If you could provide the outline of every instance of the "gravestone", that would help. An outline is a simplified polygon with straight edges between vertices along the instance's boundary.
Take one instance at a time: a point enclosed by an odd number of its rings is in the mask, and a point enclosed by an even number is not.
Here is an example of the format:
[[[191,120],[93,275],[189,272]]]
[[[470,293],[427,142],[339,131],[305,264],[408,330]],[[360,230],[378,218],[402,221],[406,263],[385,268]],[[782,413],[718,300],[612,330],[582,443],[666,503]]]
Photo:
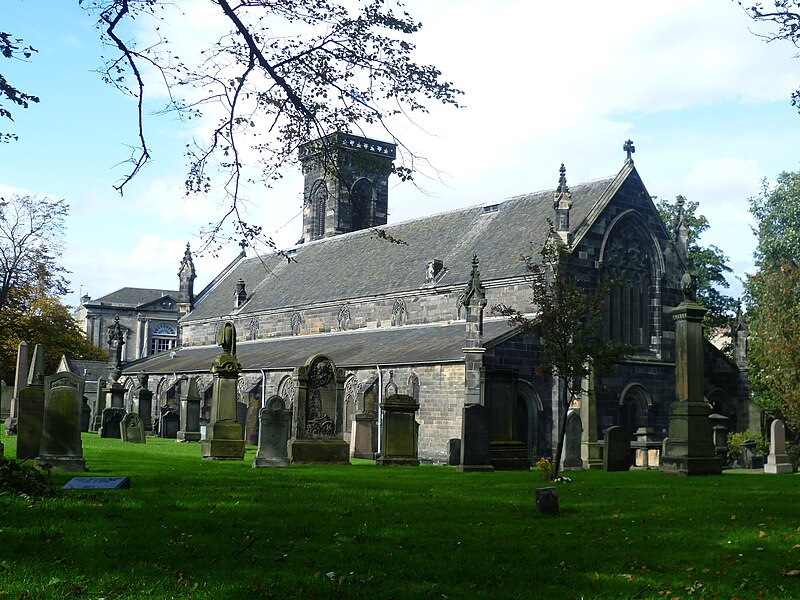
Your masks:
[[[774,474],[793,473],[793,467],[786,452],[785,445],[785,427],[781,419],[774,419],[770,428],[771,435],[770,444],[770,451],[764,469],[764,473]]]
[[[245,452],[245,445],[242,428],[238,421],[237,406],[237,383],[241,366],[236,357],[236,331],[233,322],[227,321],[221,327],[216,341],[223,348],[223,352],[214,361],[211,368],[213,378],[210,421],[206,428],[206,439],[201,441],[203,459],[222,460],[243,460]]]
[[[13,396],[13,387],[6,385],[4,381],[0,381],[0,422],[10,418],[10,413]]]
[[[416,412],[420,406],[412,395],[395,394],[384,399],[381,405],[382,414],[381,453],[375,464],[382,466],[419,466],[418,451],[418,424],[415,419]]]
[[[237,421],[241,428],[243,435],[243,440],[246,429],[247,414],[248,408],[246,403],[237,400],[236,408],[237,410]]]
[[[28,384],[29,378],[29,373],[28,369],[29,363],[29,348],[26,341],[21,341],[18,345],[18,347],[15,376],[12,399],[9,408],[9,413],[8,417],[12,419],[18,419],[19,415],[18,413],[20,393]]]
[[[627,431],[623,427],[617,426],[613,426],[604,430],[604,447],[603,466],[605,471],[629,471],[631,464],[631,451],[630,442]]]
[[[704,362],[702,322],[707,310],[695,302],[694,276],[685,272],[681,282],[685,300],[669,312],[675,322],[675,384],[676,396],[669,409],[668,440],[664,447],[659,466],[662,473],[681,475],[717,475],[722,473],[722,462],[716,454],[710,417],[711,409],[704,397]]]
[[[377,451],[377,428],[375,416],[372,412],[362,412],[355,415],[354,444],[354,450],[353,455],[355,458],[368,459],[373,460]]]
[[[149,376],[144,372],[140,372],[137,376],[139,387],[133,391],[131,395],[132,401],[132,411],[139,415],[142,421],[145,432],[153,432],[152,413],[152,403],[153,393],[148,387]]]
[[[144,444],[146,442],[144,426],[141,418],[135,413],[126,413],[120,424],[120,434],[122,442],[131,443]]]
[[[18,398],[17,441],[17,456],[18,460],[29,459],[35,459],[39,454],[43,428],[45,399],[44,382],[44,349],[41,344],[37,344],[34,349],[26,387],[20,390]]]
[[[91,419],[91,409],[89,405],[88,400],[84,395],[81,399],[81,432],[88,432],[89,430]]]
[[[461,442],[460,438],[453,438],[448,440],[448,466],[457,466],[460,464],[461,456]]]
[[[292,417],[290,411],[286,409],[284,401],[281,397],[276,395],[271,397],[267,402],[267,406],[259,410],[259,428],[258,451],[253,464],[253,468],[270,467],[290,467],[290,462],[288,452],[288,443],[291,431],[291,421]]]
[[[93,417],[91,427],[91,431],[99,431],[102,424],[102,415],[103,411],[106,407],[105,398],[105,388],[107,380],[103,377],[102,377],[97,380],[94,402],[93,401],[92,412]]]
[[[182,396],[180,402],[181,409],[180,418],[180,429],[175,436],[177,440],[183,442],[195,442],[200,441],[200,410],[202,398],[199,392],[196,377],[191,377],[186,387],[186,391]]]
[[[42,437],[39,454],[34,461],[35,468],[70,472],[86,470],[83,455],[81,437],[81,404],[84,388],[84,380],[70,372],[61,372],[45,378],[45,406]]]
[[[537,488],[535,492],[536,496],[536,512],[541,514],[550,515],[558,515],[560,511],[559,506],[559,501],[556,487],[546,487],[544,488]]]
[[[462,423],[461,452],[460,463],[457,469],[459,472],[478,471],[494,471],[491,460],[489,412],[482,404],[466,404],[462,410]]]
[[[176,411],[170,407],[162,407],[159,426],[159,437],[166,439],[177,439],[178,431],[180,427],[180,416],[177,411]]]
[[[125,415],[125,411],[124,408],[110,407],[104,409],[101,416],[101,424],[98,433],[100,438],[120,439],[120,424]]]
[[[260,425],[260,411],[259,400],[255,398],[250,400],[250,405],[247,407],[244,432],[245,430],[245,444],[258,446],[258,444]]]
[[[73,478],[63,486],[63,489],[92,490],[105,490],[130,489],[130,478],[126,476],[121,477],[77,477]]]
[[[583,462],[581,456],[581,442],[583,430],[582,422],[578,411],[573,409],[568,411],[566,419],[565,431],[564,450],[563,468],[566,470],[578,470],[583,468]]]
[[[309,358],[304,366],[295,368],[295,379],[298,384],[296,395],[296,420],[292,437],[289,443],[289,455],[292,463],[316,464],[349,464],[349,445],[342,439],[343,427],[344,372],[336,367],[331,359],[322,355],[316,355]]]
[[[491,439],[490,445],[491,453],[491,463],[495,470],[530,470],[530,457],[525,443],[515,439],[515,431],[521,429],[516,422],[517,417],[516,404],[518,400],[517,382],[518,378],[516,371],[508,370],[493,369],[485,371],[483,402],[489,412]]]

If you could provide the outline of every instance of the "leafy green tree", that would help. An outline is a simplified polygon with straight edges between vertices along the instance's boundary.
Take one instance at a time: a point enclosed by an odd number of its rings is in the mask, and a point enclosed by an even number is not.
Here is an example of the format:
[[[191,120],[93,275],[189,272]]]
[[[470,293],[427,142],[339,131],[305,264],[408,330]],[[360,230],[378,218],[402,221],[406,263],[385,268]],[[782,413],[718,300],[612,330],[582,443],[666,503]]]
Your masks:
[[[729,259],[720,248],[714,245],[704,246],[700,244],[700,237],[710,226],[706,217],[698,213],[699,201],[688,201],[685,197],[678,195],[674,203],[664,199],[657,199],[656,206],[673,242],[677,241],[674,226],[681,210],[688,229],[688,255],[695,269],[698,302],[708,309],[704,320],[705,332],[709,333],[713,328],[728,326],[735,315],[739,301],[719,290],[729,288],[726,273],[733,273],[728,264]]]
[[[541,376],[553,375],[560,380],[557,442],[552,478],[558,477],[566,430],[566,416],[570,406],[582,393],[581,383],[592,373],[601,374],[608,372],[615,362],[630,354],[630,348],[610,341],[603,333],[604,306],[616,281],[601,282],[597,287],[591,288],[576,278],[569,268],[569,254],[563,245],[556,241],[551,231],[551,237],[539,252],[539,258],[525,257],[527,269],[531,276],[531,303],[534,308],[534,316],[529,316],[513,307],[500,304],[493,307],[493,311],[510,317],[511,323],[522,333],[535,335],[544,340],[542,359],[536,370]]]
[[[29,104],[40,102],[38,97],[21,91],[9,82],[4,76],[0,73],[0,117],[13,121],[10,105],[15,105],[22,108],[28,108]],[[0,54],[5,58],[15,60],[28,60],[37,50],[31,46],[24,46],[22,39],[16,38],[10,33],[0,31]],[[0,132],[0,143],[18,140],[18,135],[10,133]]]
[[[750,362],[750,379],[755,401],[771,414],[781,414],[793,426],[800,427],[800,172],[783,173],[778,176],[777,185],[771,189],[765,181],[759,196],[750,199],[750,211],[756,221],[754,229],[758,241],[755,256],[759,271],[746,280],[747,315],[750,332],[748,355]]]
[[[226,218],[232,215],[240,235],[246,239],[261,235],[261,229],[243,222],[237,209],[246,163],[259,169],[261,181],[268,182],[280,178],[284,163],[295,161],[299,146],[335,132],[359,133],[369,125],[382,130],[388,138],[400,144],[404,160],[393,169],[402,179],[410,178],[419,159],[398,140],[392,129],[395,119],[426,111],[428,101],[457,106],[461,91],[445,80],[438,68],[413,61],[414,44],[408,40],[421,28],[399,0],[291,0],[206,1],[217,22],[229,31],[196,56],[178,56],[173,43],[159,32],[164,24],[177,17],[181,3],[174,0],[78,0],[91,13],[97,15],[101,37],[111,50],[103,75],[106,82],[137,99],[139,138],[128,175],[115,186],[119,193],[152,157],[147,141],[144,103],[147,91],[153,98],[168,97],[164,110],[174,112],[181,118],[194,119],[206,112],[221,115],[204,140],[187,145],[188,171],[186,193],[209,192],[213,184],[210,174],[220,168],[229,205],[222,220],[211,228],[211,233],[217,232]],[[133,27],[158,33],[158,40],[150,46],[136,45]],[[321,151],[329,169],[336,169],[332,148],[323,143]],[[144,71],[156,71],[157,79],[145,86]]]

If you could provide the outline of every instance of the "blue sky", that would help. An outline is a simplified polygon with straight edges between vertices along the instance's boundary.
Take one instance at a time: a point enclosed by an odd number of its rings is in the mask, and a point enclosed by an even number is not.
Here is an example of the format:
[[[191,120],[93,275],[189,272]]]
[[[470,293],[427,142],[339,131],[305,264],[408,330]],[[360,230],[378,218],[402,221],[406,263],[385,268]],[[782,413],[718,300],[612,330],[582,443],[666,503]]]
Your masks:
[[[702,241],[721,247],[738,275],[752,269],[753,240],[746,200],[758,192],[762,178],[774,179],[781,170],[799,170],[800,116],[788,101],[792,90],[800,85],[800,66],[789,44],[766,44],[749,31],[756,28],[733,0],[623,0],[547,3],[523,0],[407,0],[407,9],[425,25],[416,38],[419,60],[435,64],[466,93],[462,110],[438,108],[411,124],[397,125],[406,142],[442,172],[441,180],[419,178],[419,187],[394,181],[390,190],[390,223],[556,186],[559,164],[566,163],[568,181],[574,183],[615,174],[625,158],[621,143],[631,137],[636,144],[635,163],[651,195],[672,198],[680,193],[697,202],[712,226]],[[92,18],[77,7],[77,0],[3,0],[0,10],[1,26],[40,50],[28,63],[2,60],[2,73],[14,84],[42,100],[27,110],[15,110],[12,128],[21,141],[0,146],[0,193],[39,193],[65,198],[71,206],[64,259],[75,291],[65,301],[75,306],[80,289],[96,298],[124,286],[177,288],[177,268],[187,241],[197,245],[197,230],[219,213],[219,196],[185,198],[183,149],[201,125],[179,123],[170,115],[153,115],[163,98],[156,96],[148,105],[147,131],[155,158],[121,197],[111,187],[121,177],[136,134],[134,101],[103,84],[98,73],[103,50]],[[248,189],[249,217],[287,247],[301,236],[301,177],[291,167],[278,187]],[[177,0],[187,16],[172,16],[172,37],[190,53],[217,31],[206,0]],[[199,290],[239,251],[231,246],[218,257],[197,258]],[[146,36],[147,23],[130,35]]]

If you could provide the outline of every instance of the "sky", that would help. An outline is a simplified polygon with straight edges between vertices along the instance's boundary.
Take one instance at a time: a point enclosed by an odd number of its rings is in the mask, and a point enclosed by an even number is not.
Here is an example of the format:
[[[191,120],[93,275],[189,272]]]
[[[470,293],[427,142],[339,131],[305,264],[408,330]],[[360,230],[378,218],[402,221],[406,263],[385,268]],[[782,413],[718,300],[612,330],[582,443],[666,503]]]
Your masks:
[[[754,240],[747,202],[782,171],[800,170],[797,142],[800,137],[800,116],[788,99],[800,83],[800,63],[792,46],[784,42],[767,43],[755,34],[768,31],[750,20],[734,0],[629,0],[550,2],[535,0],[406,0],[406,8],[424,27],[412,37],[418,62],[434,64],[465,93],[461,109],[431,105],[431,112],[396,128],[404,142],[434,166],[418,176],[416,184],[390,180],[389,224],[476,204],[493,204],[511,196],[557,187],[559,165],[565,164],[570,185],[615,174],[625,161],[624,140],[635,141],[634,163],[651,195],[673,200],[679,194],[700,203],[699,211],[711,224],[700,242],[718,246],[729,258],[731,295],[742,293],[737,277],[753,271]],[[26,110],[14,109],[14,122],[1,125],[21,138],[17,142],[0,145],[0,194],[35,194],[66,199],[70,206],[62,263],[70,271],[71,291],[63,300],[76,307],[81,293],[97,298],[125,286],[178,289],[177,270],[187,242],[198,248],[198,230],[220,215],[221,195],[184,196],[184,146],[202,131],[202,123],[184,123],[157,111],[164,99],[157,91],[147,106],[145,126],[154,157],[121,196],[112,187],[123,176],[136,136],[135,101],[104,84],[98,72],[104,51],[92,16],[79,9],[77,0],[1,0],[0,27],[39,50],[29,61],[0,60],[0,72],[15,86],[42,99]],[[261,225],[280,247],[289,247],[301,237],[302,176],[290,165],[278,185],[248,187],[247,220]],[[219,31],[220,20],[210,16],[209,0],[175,0],[186,14],[169,17],[170,36],[185,55],[194,54]],[[197,256],[195,291],[204,288],[240,251],[233,243],[216,255]],[[131,35],[143,40],[152,35],[151,24],[142,21]]]

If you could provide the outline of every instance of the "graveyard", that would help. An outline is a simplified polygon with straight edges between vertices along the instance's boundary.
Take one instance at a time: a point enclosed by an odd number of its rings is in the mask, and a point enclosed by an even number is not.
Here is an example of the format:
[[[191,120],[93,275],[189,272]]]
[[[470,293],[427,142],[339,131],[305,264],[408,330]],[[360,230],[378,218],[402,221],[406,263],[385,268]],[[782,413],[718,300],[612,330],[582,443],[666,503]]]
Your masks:
[[[88,476],[130,476],[129,490],[65,490],[42,500],[3,493],[0,532],[0,596],[14,598],[221,598],[231,597],[318,598],[743,598],[800,596],[800,508],[795,475],[772,476],[753,471],[725,471],[720,476],[674,477],[652,470],[568,472],[571,482],[556,484],[561,510],[557,517],[537,514],[534,489],[546,485],[537,470],[460,473],[453,466],[379,467],[373,461],[353,459],[351,465],[294,465],[290,468],[253,469],[256,447],[247,446],[244,461],[203,461],[200,445],[149,437],[146,444],[132,444],[83,432],[82,441]],[[77,473],[51,472],[52,483],[60,488]],[[16,456],[16,437],[2,437],[6,456]]]

